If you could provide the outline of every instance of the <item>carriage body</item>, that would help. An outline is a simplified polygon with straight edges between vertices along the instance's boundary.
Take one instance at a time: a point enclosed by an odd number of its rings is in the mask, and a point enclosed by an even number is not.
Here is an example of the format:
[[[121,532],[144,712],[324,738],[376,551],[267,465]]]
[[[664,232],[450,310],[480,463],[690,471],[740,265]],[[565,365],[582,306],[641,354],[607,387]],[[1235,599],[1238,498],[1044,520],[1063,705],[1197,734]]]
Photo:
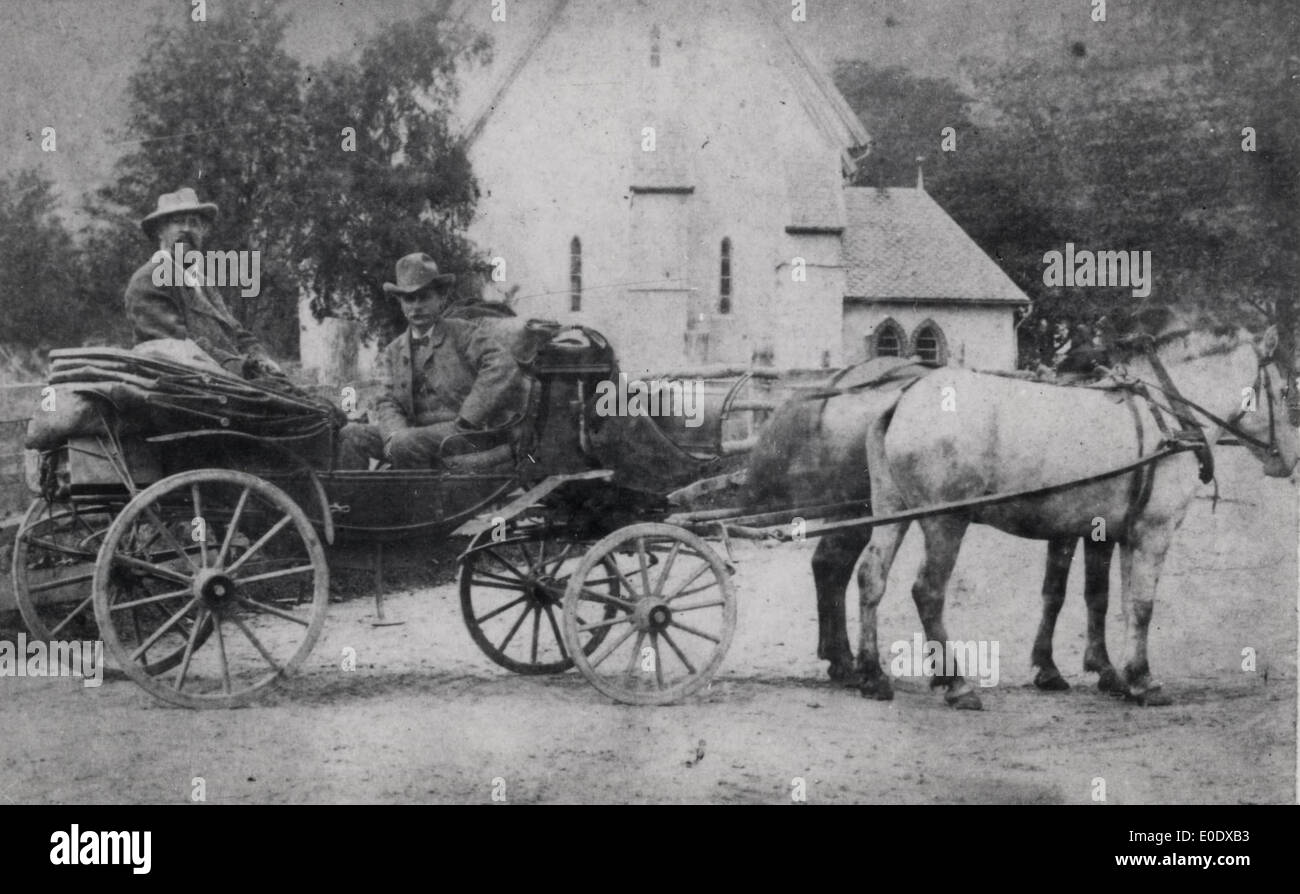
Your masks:
[[[564,671],[608,641],[609,625],[586,629],[587,618],[567,618],[565,594],[593,544],[625,526],[667,514],[667,492],[715,468],[723,450],[707,450],[709,434],[723,431],[718,419],[702,432],[602,416],[595,410],[595,387],[618,373],[613,351],[598,333],[578,329],[576,338],[548,340],[530,360],[530,408],[511,433],[510,460],[475,464],[473,455],[440,470],[339,470],[333,463],[340,413],[304,396],[113,350],[55,352],[52,383],[77,399],[78,426],[42,451],[37,498],[19,531],[13,574],[20,609],[33,637],[103,639],[113,660],[139,684],[164,700],[190,707],[243,705],[298,667],[319,635],[328,603],[329,575],[326,548],[336,541],[444,537],[455,531],[473,538],[461,561],[460,588],[465,621],[473,638],[494,662],[526,675]],[[625,613],[631,576],[646,567],[619,568],[620,561],[659,563],[673,544],[658,553],[603,555],[583,572],[600,578],[586,592],[604,595],[596,616],[607,622]],[[660,584],[667,581],[681,547],[677,545]],[[659,647],[660,630],[637,635]],[[649,677],[667,694],[661,669]],[[708,565],[707,549],[692,549]],[[697,665],[717,664],[708,654]]]

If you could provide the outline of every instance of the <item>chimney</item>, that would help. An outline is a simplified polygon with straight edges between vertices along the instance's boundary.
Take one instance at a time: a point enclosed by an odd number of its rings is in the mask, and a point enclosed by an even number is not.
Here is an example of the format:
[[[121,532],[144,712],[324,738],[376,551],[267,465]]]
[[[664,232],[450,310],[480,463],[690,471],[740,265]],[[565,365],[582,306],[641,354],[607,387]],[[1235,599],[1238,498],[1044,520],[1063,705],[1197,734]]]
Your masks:
[[[923,165],[925,160],[925,156],[917,156],[915,160],[917,165],[917,189],[923,191],[924,191]]]

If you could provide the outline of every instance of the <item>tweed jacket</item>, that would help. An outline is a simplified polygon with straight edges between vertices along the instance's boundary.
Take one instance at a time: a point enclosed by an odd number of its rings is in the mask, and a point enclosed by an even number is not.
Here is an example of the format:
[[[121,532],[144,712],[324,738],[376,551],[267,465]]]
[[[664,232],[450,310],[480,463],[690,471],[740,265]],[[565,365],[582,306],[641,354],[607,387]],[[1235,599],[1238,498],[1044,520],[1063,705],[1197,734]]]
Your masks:
[[[402,429],[428,426],[460,419],[478,428],[494,429],[513,423],[524,408],[527,393],[524,375],[514,354],[522,336],[522,326],[516,319],[487,317],[476,319],[442,318],[434,328],[426,345],[413,349],[410,328],[383,350],[378,369],[383,390],[374,407],[377,422],[384,439]]]
[[[271,359],[260,342],[234,318],[215,288],[184,285],[158,286],[152,281],[156,263],[151,259],[133,274],[125,291],[125,309],[133,330],[135,343],[160,338],[191,339],[225,368],[236,375],[243,375],[247,359]]]

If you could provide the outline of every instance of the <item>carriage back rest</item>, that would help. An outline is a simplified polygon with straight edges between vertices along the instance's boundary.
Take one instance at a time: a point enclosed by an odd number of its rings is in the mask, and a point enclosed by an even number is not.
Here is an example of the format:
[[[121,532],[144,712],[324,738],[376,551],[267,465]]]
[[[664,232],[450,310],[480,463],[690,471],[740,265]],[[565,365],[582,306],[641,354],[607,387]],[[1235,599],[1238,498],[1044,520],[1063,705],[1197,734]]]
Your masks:
[[[616,376],[616,362],[613,350],[602,334],[588,327],[533,320],[525,328],[524,345],[520,362],[528,377],[530,390],[528,416],[518,447],[523,454],[521,466],[530,477],[585,471],[599,464],[590,449],[589,438],[592,421],[592,399],[598,383]]]

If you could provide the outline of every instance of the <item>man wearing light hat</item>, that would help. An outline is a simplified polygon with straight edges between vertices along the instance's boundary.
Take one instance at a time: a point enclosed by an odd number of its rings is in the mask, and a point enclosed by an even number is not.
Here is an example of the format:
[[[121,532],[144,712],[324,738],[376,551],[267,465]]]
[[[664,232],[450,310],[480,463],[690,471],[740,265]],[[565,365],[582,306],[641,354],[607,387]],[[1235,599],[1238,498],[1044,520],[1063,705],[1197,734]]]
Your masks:
[[[384,349],[379,364],[383,392],[373,409],[378,425],[368,427],[395,468],[428,468],[439,465],[442,457],[491,449],[507,442],[501,431],[519,419],[526,399],[526,384],[514,352],[523,330],[518,321],[454,304],[452,289],[456,276],[441,272],[431,256],[416,253],[400,259],[396,266],[396,283],[383,283],[383,292],[398,299],[410,328]],[[357,438],[356,425],[344,430],[345,440]]]
[[[216,204],[200,202],[193,188],[184,187],[176,192],[159,196],[156,209],[139,223],[147,236],[158,243],[159,251],[134,273],[125,291],[126,312],[133,328],[135,343],[156,339],[190,339],[229,372],[247,378],[285,375],[261,343],[234,318],[216,289],[204,283],[201,276],[180,276],[165,280],[174,284],[157,285],[159,264],[177,266],[187,251],[201,251],[217,212]]]

